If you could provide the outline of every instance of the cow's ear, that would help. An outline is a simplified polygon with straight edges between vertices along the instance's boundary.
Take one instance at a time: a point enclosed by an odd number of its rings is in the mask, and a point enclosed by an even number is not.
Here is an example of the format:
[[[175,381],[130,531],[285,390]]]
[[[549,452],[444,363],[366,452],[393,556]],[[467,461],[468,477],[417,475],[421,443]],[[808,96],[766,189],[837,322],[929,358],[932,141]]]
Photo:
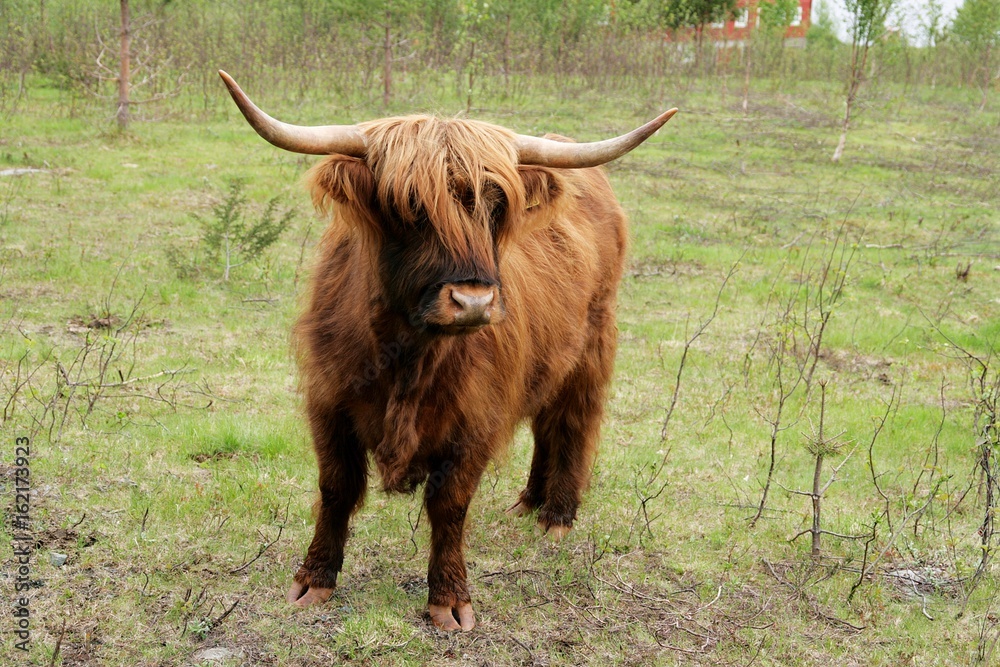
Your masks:
[[[314,204],[319,210],[328,210],[334,202],[351,207],[356,210],[369,210],[374,203],[375,183],[371,170],[363,160],[344,156],[334,155],[328,157],[310,169],[306,176]]]
[[[520,166],[519,171],[525,187],[525,203],[529,212],[554,204],[562,194],[565,188],[561,177],[551,169],[532,166]]]

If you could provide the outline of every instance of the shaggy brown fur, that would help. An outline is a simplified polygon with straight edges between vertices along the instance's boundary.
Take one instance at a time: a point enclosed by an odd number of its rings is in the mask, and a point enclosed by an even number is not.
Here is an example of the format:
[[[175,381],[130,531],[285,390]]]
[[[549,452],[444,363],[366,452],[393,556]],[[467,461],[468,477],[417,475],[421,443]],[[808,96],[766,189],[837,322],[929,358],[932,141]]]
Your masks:
[[[466,510],[487,463],[507,445],[519,421],[530,418],[535,438],[533,462],[518,508],[537,511],[540,525],[561,535],[572,524],[591,471],[616,345],[615,304],[627,239],[625,218],[601,169],[563,170],[518,166],[513,134],[504,128],[471,121],[406,116],[363,124],[369,151],[366,160],[331,155],[313,168],[308,177],[316,205],[333,211],[315,271],[311,302],[296,327],[305,400],[319,466],[320,498],[315,536],[288,599],[307,605],[327,598],[341,568],[350,515],[363,503],[371,455],[386,491],[411,491],[426,480],[424,498],[433,533],[428,576],[430,606],[435,623],[447,629],[471,629],[473,622],[462,547]],[[449,325],[460,289],[478,295],[495,294],[488,326]]]

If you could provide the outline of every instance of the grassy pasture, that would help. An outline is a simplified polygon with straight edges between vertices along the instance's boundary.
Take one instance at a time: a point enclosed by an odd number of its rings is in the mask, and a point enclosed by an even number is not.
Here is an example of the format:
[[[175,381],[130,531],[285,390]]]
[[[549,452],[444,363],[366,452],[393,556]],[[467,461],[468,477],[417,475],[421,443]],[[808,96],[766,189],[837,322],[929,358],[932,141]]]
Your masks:
[[[574,531],[557,547],[537,535],[531,522],[503,515],[526,479],[531,436],[524,430],[484,480],[470,512],[466,554],[479,627],[471,634],[442,636],[424,616],[428,531],[416,497],[386,497],[374,485],[354,524],[338,592],[321,608],[292,613],[282,597],[311,537],[316,470],[300,415],[289,335],[320,228],[298,179],[314,159],[277,151],[257,138],[220,93],[212,113],[137,124],[124,136],[112,133],[104,111],[78,106],[55,89],[36,88],[17,114],[0,121],[0,170],[31,167],[42,171],[0,178],[0,404],[4,404],[3,507],[11,513],[14,437],[30,434],[33,534],[32,649],[23,657],[5,633],[3,652],[26,664],[48,664],[65,621],[57,665],[180,665],[199,661],[207,647],[231,651],[219,664],[732,665],[973,665],[996,641],[997,578],[992,559],[977,577],[986,497],[974,422],[977,403],[964,350],[986,361],[995,383],[1000,329],[1000,136],[997,112],[977,112],[978,93],[919,87],[871,106],[852,131],[842,164],[830,164],[839,110],[837,86],[760,84],[747,117],[717,83],[705,81],[664,97],[631,99],[623,92],[543,96],[486,106],[474,114],[524,133],[556,132],[587,140],[623,132],[671,105],[682,111],[659,135],[608,170],[633,225],[632,260],[620,293],[618,362],[595,475]],[[200,276],[179,277],[166,249],[193,256],[203,219],[237,176],[258,208],[276,194],[298,211],[295,225],[261,262],[238,268],[228,284],[206,259]],[[825,383],[825,433],[838,439],[823,467],[823,482],[854,448],[822,499],[822,528],[860,540],[825,535],[817,559],[809,551],[810,505],[814,461],[807,444],[819,427],[821,382]],[[245,82],[249,93],[280,118],[305,124],[382,116],[376,108],[285,104]],[[751,526],[770,467],[772,425],[783,388],[787,394],[775,442],[775,465],[765,511]],[[425,94],[393,112],[423,109],[452,114],[464,102]],[[830,315],[817,353],[808,346],[824,311]],[[791,383],[815,362],[811,390]],[[5,600],[14,595],[10,576],[2,580]],[[60,568],[50,562],[52,552],[69,555]]]

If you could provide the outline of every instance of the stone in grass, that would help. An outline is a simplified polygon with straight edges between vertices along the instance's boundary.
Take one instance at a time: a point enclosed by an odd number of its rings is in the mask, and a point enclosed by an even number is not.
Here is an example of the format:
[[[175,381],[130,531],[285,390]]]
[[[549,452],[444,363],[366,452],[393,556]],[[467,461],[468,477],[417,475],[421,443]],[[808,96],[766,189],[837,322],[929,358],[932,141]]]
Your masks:
[[[234,650],[224,647],[215,647],[202,649],[194,653],[191,657],[191,662],[196,665],[204,663],[220,663],[232,658],[239,659],[243,657],[243,651],[239,650]]]
[[[53,566],[59,567],[63,566],[66,562],[68,557],[66,554],[62,554],[55,552],[50,552],[50,561]]]
[[[46,170],[33,168],[13,168],[11,169],[0,170],[0,176],[17,176],[34,173],[39,173]]]

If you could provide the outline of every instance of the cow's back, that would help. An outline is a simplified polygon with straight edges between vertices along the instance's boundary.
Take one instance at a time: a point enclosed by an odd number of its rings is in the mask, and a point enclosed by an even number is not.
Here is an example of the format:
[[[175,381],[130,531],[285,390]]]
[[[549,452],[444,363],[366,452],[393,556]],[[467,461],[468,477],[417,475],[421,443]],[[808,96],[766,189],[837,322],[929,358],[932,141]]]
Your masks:
[[[494,332],[500,341],[509,340],[511,348],[499,373],[519,373],[521,380],[515,387],[519,395],[511,398],[521,417],[531,416],[548,401],[578,364],[588,341],[598,327],[614,329],[614,308],[627,245],[627,231],[625,215],[614,197],[603,168],[560,171],[565,186],[564,199],[556,208],[556,216],[510,249],[500,262],[509,313],[506,321]]]

